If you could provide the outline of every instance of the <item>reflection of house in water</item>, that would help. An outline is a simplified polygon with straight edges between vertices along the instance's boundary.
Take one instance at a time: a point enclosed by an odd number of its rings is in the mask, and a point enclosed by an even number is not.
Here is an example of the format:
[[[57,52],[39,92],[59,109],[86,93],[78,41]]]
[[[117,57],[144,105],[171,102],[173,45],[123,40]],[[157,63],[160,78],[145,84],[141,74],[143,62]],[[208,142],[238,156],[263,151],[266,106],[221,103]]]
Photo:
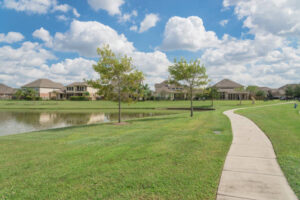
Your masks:
[[[89,121],[86,123],[89,124],[97,123],[101,122],[105,122],[109,121],[105,115],[106,114],[103,113],[99,114],[91,114],[90,117]]]
[[[54,123],[55,119],[57,118],[57,114],[55,113],[40,113],[39,122],[41,125],[45,124]]]

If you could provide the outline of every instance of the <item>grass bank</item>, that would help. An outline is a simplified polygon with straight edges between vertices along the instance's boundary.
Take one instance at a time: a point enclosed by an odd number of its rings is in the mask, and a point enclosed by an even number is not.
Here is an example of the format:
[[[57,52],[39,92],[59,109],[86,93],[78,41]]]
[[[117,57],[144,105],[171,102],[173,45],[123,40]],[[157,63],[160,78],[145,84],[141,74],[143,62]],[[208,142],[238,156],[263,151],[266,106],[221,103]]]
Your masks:
[[[10,100],[6,101],[4,100],[0,100],[0,109],[48,109],[48,110],[52,109],[56,110],[67,109],[77,110],[84,109],[117,109],[118,104],[116,102],[108,101],[24,101]],[[122,103],[122,108],[127,109],[152,109],[175,108],[182,108],[191,106],[189,101],[146,101],[144,102],[138,102],[129,104],[125,103]],[[214,103],[216,108],[226,108],[230,109],[232,107],[237,107],[240,101],[215,101]],[[208,101],[194,101],[194,106],[197,107],[207,107],[211,105],[211,101],[207,100]],[[261,101],[257,101],[255,105],[266,104],[271,104],[275,102],[273,101],[265,102]],[[243,106],[252,106],[250,101],[243,101]]]
[[[118,126],[107,124],[93,125],[36,132],[0,137],[0,199],[215,199],[219,180],[225,158],[232,140],[231,127],[228,119],[221,113],[225,110],[239,107],[237,101],[217,101],[216,105],[217,111],[195,112],[194,118],[190,118],[188,112],[177,114],[129,121],[128,125]],[[28,108],[43,109],[78,109],[99,108],[109,105],[113,108],[117,104],[110,102],[34,102],[0,101],[0,107],[8,109]],[[163,108],[167,106],[179,107],[188,106],[189,102],[182,101],[174,102],[166,101],[164,102],[141,102],[129,105],[141,108]],[[196,102],[196,106],[209,105],[208,102]],[[243,102],[243,106],[252,106],[250,101]],[[275,102],[257,102],[257,104],[266,104]]]
[[[289,183],[295,192],[299,199],[300,197],[300,109],[293,109],[293,104],[285,104],[287,105],[282,105],[267,107],[256,108],[243,110],[238,110],[237,113],[243,115],[247,117],[256,123],[267,135],[270,139],[272,143],[276,153],[278,161],[283,171],[287,178]]]

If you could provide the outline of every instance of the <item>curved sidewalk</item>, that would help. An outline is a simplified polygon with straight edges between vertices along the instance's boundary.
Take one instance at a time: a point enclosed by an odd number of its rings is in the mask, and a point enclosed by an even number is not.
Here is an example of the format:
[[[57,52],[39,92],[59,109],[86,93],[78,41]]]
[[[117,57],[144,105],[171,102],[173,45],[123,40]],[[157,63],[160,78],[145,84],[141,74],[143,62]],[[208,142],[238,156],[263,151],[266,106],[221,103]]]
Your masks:
[[[290,187],[277,162],[276,157],[271,142],[267,137],[252,121],[245,117],[234,113],[235,110],[230,110],[223,113],[228,116],[231,122],[233,134],[233,142],[227,155],[220,182],[217,195],[217,200],[297,200],[297,197]]]

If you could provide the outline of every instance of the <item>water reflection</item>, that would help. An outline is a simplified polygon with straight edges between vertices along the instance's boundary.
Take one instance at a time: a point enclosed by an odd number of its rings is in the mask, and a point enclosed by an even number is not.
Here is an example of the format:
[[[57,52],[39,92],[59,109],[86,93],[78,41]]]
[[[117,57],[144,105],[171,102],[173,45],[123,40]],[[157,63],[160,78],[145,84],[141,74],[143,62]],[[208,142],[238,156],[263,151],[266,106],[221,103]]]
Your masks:
[[[12,111],[2,111],[0,114],[0,136],[27,132],[47,129],[54,128],[65,127],[77,125],[81,125],[116,121],[118,117],[118,113],[89,112],[85,113],[63,112],[50,112],[26,111],[22,112]],[[155,113],[122,113],[122,119],[125,120],[135,118],[140,118],[157,115],[162,115]]]

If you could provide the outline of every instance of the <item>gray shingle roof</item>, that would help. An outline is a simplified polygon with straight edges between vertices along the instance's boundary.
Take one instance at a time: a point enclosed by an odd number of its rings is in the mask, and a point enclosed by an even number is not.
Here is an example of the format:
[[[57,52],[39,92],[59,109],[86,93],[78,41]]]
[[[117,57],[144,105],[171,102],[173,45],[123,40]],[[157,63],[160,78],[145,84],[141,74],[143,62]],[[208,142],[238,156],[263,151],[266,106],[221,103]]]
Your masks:
[[[54,82],[48,79],[39,79],[22,86],[22,88],[47,88],[62,89],[64,86],[60,83]]]
[[[4,84],[1,84],[0,82],[0,94],[14,94],[15,93],[15,89],[12,88]]]
[[[67,87],[80,86],[87,86],[89,85],[85,82],[74,82],[66,86]]]
[[[288,84],[287,84],[277,89],[282,90],[284,90],[288,88],[289,87],[295,88],[297,85],[300,85],[300,84]]]
[[[224,79],[214,85],[213,87],[220,88],[228,89],[233,88],[237,88],[242,87],[244,86],[240,84],[228,79]]]

